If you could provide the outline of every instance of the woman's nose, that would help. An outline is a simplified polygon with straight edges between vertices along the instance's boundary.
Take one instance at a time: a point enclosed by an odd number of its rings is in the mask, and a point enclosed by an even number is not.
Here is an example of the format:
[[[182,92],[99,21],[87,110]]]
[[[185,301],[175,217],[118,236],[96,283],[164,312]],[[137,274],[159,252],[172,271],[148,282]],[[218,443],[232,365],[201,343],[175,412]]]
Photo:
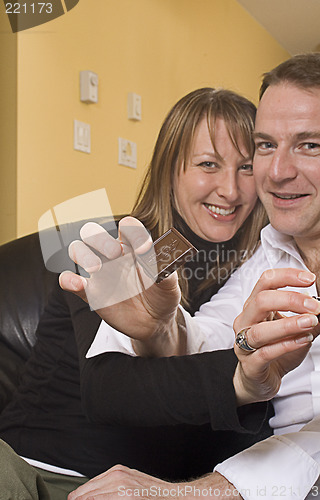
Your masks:
[[[226,172],[221,171],[221,174],[219,180],[219,185],[216,190],[217,194],[222,198],[229,202],[234,202],[238,197],[239,189],[236,172]]]

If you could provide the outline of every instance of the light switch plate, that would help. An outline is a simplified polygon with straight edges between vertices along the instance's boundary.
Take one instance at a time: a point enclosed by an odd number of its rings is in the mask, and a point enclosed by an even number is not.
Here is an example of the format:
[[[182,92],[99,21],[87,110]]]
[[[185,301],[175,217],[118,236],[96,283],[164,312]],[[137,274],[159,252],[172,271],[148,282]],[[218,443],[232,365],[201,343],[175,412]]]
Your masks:
[[[128,119],[130,119],[136,121],[141,121],[141,113],[142,115],[141,106],[141,96],[137,94],[131,92],[129,93],[128,94],[128,102],[127,100],[128,108]]]
[[[88,104],[91,103],[98,103],[98,75],[91,71],[80,71],[80,100]]]
[[[91,153],[91,129],[90,124],[85,123],[74,119],[74,149],[82,152]]]
[[[118,137],[118,164],[126,166],[133,168],[137,168],[137,143]]]

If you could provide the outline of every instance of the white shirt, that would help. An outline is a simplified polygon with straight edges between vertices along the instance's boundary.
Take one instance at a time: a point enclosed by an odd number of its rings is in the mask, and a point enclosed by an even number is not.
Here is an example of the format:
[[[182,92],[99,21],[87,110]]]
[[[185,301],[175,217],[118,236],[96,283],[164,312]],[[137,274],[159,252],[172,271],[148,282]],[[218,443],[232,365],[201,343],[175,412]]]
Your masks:
[[[319,487],[313,484],[318,480],[320,472],[320,418],[313,418],[320,414],[320,336],[314,342],[304,362],[297,368],[284,377],[278,394],[273,400],[275,416],[269,421],[275,435],[262,442],[255,445],[218,465],[215,469],[227,478],[238,490],[245,500],[255,499],[263,496],[269,499],[279,498],[296,499],[315,498]],[[242,311],[243,305],[263,271],[267,269],[289,267],[307,269],[292,238],[281,234],[269,225],[261,232],[261,246],[249,261],[233,274],[224,287],[207,303],[203,305],[193,319],[184,311],[188,334],[188,353],[232,348],[234,340],[233,323],[236,316]],[[100,329],[86,357],[109,351],[119,351],[134,355],[130,339],[105,324]],[[293,289],[312,295],[317,295],[316,285],[307,288]],[[310,424],[303,426],[312,420]]]

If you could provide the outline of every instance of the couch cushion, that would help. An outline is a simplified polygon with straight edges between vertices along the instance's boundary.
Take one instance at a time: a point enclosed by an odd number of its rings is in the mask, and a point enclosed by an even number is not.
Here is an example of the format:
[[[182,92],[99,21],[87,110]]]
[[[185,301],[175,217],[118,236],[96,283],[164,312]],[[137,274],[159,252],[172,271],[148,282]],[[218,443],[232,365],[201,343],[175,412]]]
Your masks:
[[[0,283],[0,338],[18,354],[26,359],[35,340],[35,332],[42,312],[47,301],[48,296],[57,275],[46,270],[43,262],[38,233],[35,233],[0,246],[0,260],[1,264]]]
[[[31,348],[36,341],[35,333],[40,317],[48,300],[48,296],[54,283],[58,278],[58,273],[66,269],[75,270],[75,266],[68,255],[68,244],[74,239],[79,238],[80,228],[88,221],[84,220],[44,230],[41,234],[41,245],[38,232],[0,246],[0,261],[1,265],[0,284],[0,341],[2,341],[24,359],[28,358]],[[92,219],[105,227],[113,236],[117,238],[117,222],[123,215],[112,218],[108,217]],[[44,262],[42,249],[46,262],[46,267]]]

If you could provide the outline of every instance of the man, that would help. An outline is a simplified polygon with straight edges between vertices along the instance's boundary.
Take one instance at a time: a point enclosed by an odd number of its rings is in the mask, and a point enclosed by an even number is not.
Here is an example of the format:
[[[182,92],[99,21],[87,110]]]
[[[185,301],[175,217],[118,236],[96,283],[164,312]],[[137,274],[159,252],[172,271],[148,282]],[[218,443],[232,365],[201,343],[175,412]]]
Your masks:
[[[269,323],[264,320],[282,318],[276,311],[281,310],[285,292],[276,289],[287,284],[293,286],[291,268],[313,271],[317,281],[307,289],[314,296],[320,287],[320,54],[295,56],[265,75],[262,85],[255,129],[256,152],[254,159],[254,171],[259,195],[268,213],[271,225],[262,231],[262,244],[255,256],[237,272],[216,299],[204,306],[195,320],[205,332],[209,333],[212,328],[209,309],[221,306],[226,326],[226,335],[230,335],[228,306],[231,302],[232,312],[244,310],[235,323],[236,332],[244,328],[245,338],[249,351],[242,353],[237,346],[237,353],[252,362],[281,347],[277,342],[262,351],[263,336],[284,326],[283,319]],[[320,344],[316,339],[302,365],[285,377],[278,396],[275,400],[275,416],[273,420],[275,435],[217,466],[213,474],[187,484],[191,489],[179,490],[183,485],[170,485],[125,468],[114,468],[70,495],[70,499],[83,498],[109,498],[133,495],[148,498],[153,496],[150,489],[152,485],[159,487],[158,497],[174,498],[180,494],[189,498],[213,496],[227,499],[240,493],[244,499],[264,497],[269,498],[280,497],[300,499],[318,497],[320,466],[320,447],[319,442],[320,416]],[[255,288],[257,274],[274,267],[275,273],[266,273]],[[304,291],[294,284],[294,290]],[[292,301],[298,300],[296,295],[292,294]],[[106,493],[101,497],[95,497],[99,493]]]

